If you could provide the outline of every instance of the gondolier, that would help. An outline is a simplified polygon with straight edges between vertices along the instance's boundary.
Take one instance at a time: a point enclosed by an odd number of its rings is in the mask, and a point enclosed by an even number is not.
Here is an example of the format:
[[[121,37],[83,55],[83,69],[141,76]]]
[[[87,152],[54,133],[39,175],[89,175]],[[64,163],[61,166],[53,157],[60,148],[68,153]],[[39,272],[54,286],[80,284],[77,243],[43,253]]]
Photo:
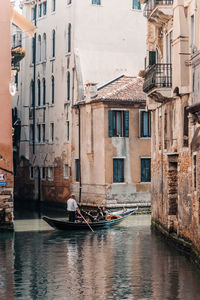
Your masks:
[[[69,214],[69,222],[75,222],[75,216],[76,210],[80,215],[80,211],[75,199],[75,195],[73,194],[71,194],[69,199],[67,201],[67,210]]]

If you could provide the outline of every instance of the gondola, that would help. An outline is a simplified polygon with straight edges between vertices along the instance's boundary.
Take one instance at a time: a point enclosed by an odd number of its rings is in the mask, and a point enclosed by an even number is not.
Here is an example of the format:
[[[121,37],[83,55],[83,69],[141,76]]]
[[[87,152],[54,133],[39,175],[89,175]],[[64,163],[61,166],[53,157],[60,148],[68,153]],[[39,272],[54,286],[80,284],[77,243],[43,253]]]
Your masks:
[[[89,222],[88,224],[84,222],[71,222],[67,221],[64,219],[56,219],[45,216],[43,216],[43,220],[47,222],[49,225],[55,229],[64,230],[88,230],[90,229],[88,225],[89,224],[93,230],[95,229],[108,228],[119,223],[129,216],[135,213],[137,209],[127,209],[125,212],[122,210],[110,213],[109,214],[109,220],[101,220],[97,222]]]

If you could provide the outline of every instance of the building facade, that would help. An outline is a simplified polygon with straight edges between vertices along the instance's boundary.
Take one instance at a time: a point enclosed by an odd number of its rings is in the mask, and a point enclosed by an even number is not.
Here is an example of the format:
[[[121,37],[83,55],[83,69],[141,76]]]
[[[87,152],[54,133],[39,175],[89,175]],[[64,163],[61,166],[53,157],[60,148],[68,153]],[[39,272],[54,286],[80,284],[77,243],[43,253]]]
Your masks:
[[[11,61],[10,28],[10,1],[8,0],[2,3],[0,14],[0,28],[1,36],[4,42],[1,48],[0,63],[1,66],[0,71],[1,84],[0,85],[0,104],[1,108],[0,115],[0,126],[1,130],[0,139],[0,230],[13,230],[13,180],[12,139],[12,117],[11,112],[12,108],[11,103],[11,96],[9,92],[9,84],[11,80]]]
[[[72,169],[72,189],[77,195],[81,188],[81,195],[82,203],[86,205],[94,205],[111,207],[134,206],[150,206],[151,202],[150,196],[151,168],[150,138],[151,134],[150,117],[150,112],[145,110],[146,104],[145,94],[142,91],[143,80],[137,77],[121,76],[95,91],[95,85],[87,83],[86,88],[86,96],[85,100],[78,103],[75,108],[75,113],[77,120],[74,124],[74,133],[79,132],[78,137],[73,133],[73,141],[74,149],[79,149],[79,153],[75,150],[72,154],[75,159],[74,169]],[[76,128],[78,123],[79,130]]]
[[[77,126],[78,122],[75,105],[86,98],[84,85],[88,82],[96,83],[98,88],[122,74],[137,74],[143,63],[143,56],[145,45],[145,37],[146,27],[139,1],[127,1],[125,5],[120,1],[112,0],[108,1],[78,0],[68,1],[61,0],[57,1],[24,1],[23,14],[37,26],[37,33],[33,40],[23,40],[23,46],[27,51],[26,57],[22,64],[20,94],[17,108],[19,117],[21,121],[21,131],[19,155],[19,165],[16,176],[16,197],[21,198],[38,199],[42,201],[65,202],[71,190],[75,190],[79,194],[79,182],[74,184],[76,161],[80,154],[76,139],[79,135]],[[113,6],[116,12],[113,16]],[[120,21],[126,19],[126,24]],[[141,30],[136,30],[137,26]]]
[[[198,120],[199,82],[199,2],[182,0],[152,1],[145,1],[145,15],[148,21],[146,69],[142,72],[144,79],[144,84],[143,89],[146,93],[148,97],[147,103],[148,108],[152,110],[152,141],[151,145],[152,159],[152,164],[151,168],[152,174],[152,223],[167,233],[173,232],[180,238],[190,243],[200,250],[200,225],[199,180],[199,174],[198,170],[199,162],[199,144],[198,140],[199,124]]]

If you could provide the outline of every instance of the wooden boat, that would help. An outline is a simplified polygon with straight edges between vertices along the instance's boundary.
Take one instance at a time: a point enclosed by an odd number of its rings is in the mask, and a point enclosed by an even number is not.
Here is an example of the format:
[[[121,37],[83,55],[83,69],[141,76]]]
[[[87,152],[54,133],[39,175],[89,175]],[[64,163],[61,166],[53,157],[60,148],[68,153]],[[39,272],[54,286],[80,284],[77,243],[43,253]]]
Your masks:
[[[124,213],[123,210],[122,210],[110,213],[109,214],[109,220],[101,220],[97,222],[89,222],[89,224],[93,230],[95,229],[106,228],[118,224],[122,221],[129,216],[133,214],[138,210],[136,209],[127,209]],[[43,218],[44,222],[45,221],[52,227],[56,229],[63,230],[88,230],[90,229],[87,223],[85,222],[71,222],[67,221],[64,219],[56,219],[45,216]]]

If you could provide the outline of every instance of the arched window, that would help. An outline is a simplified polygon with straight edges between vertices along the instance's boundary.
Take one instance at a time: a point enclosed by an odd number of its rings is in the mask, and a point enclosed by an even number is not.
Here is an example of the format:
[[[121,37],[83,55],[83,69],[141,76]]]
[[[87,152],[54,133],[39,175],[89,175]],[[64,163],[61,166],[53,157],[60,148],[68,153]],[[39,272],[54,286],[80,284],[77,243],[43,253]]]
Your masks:
[[[41,102],[41,90],[40,81],[38,78],[38,106],[40,106]]]
[[[38,60],[40,63],[41,59],[41,37],[39,34],[38,39]]]
[[[71,25],[69,22],[68,27],[68,38],[67,51],[68,53],[71,52]]]
[[[55,57],[55,30],[53,30],[52,33],[52,57]]]
[[[33,106],[34,104],[34,82],[35,81],[31,80],[30,89],[30,105]]]
[[[70,72],[68,72],[67,75],[67,100],[70,100]]]
[[[42,85],[43,87],[43,105],[47,104],[46,103],[46,82],[44,77],[43,79]]]
[[[52,86],[51,93],[52,91],[51,95],[52,96],[51,99],[52,97],[51,101],[52,99],[52,104],[54,104],[55,90],[55,82],[54,77],[53,75],[51,81]]]
[[[46,60],[46,35],[44,32],[43,37],[43,43],[42,47],[43,45],[42,50],[42,59],[45,60]]]

